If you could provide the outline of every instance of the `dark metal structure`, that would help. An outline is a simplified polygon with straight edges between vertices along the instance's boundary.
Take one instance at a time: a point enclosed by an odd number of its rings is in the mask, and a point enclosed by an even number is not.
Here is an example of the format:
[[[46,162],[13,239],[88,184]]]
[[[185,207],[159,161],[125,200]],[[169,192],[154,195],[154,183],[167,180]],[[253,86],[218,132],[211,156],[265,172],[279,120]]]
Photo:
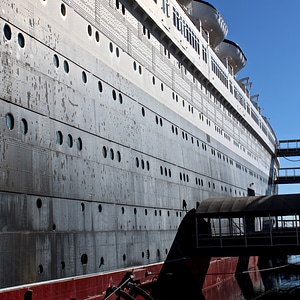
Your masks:
[[[290,194],[288,195],[256,196],[236,198],[208,199],[202,202],[195,213],[196,219],[196,251],[203,256],[213,256],[268,255],[275,256],[279,254],[300,254],[299,232],[300,221],[299,217],[300,213],[300,194]]]
[[[294,140],[283,140],[279,141],[277,151],[277,157],[299,157],[300,155],[300,140],[296,139]],[[300,183],[300,167],[293,167],[291,168],[279,168],[278,172],[278,176],[276,180],[276,184],[287,184]]]

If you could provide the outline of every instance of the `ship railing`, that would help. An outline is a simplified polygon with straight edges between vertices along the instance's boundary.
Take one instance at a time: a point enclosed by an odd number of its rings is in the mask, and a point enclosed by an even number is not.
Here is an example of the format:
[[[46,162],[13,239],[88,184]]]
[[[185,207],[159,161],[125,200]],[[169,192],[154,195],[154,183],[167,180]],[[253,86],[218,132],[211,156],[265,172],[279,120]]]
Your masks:
[[[235,222],[231,222],[231,218],[213,218],[208,220],[209,226],[211,228],[215,228],[216,222],[220,224],[218,232],[198,233],[202,229],[198,229],[196,245],[197,249],[208,251],[213,248],[217,249],[228,248],[233,249],[236,247],[249,248],[256,249],[264,247],[279,247],[300,246],[299,241],[299,229],[300,224],[299,215],[295,214],[296,215],[281,216],[255,217],[248,218],[250,217],[243,218],[244,222],[241,223],[243,228],[238,231],[234,230]],[[227,226],[223,226],[226,222]]]
[[[278,171],[278,177],[282,179],[284,178],[289,179],[294,178],[292,179],[299,178],[300,176],[300,167],[289,167],[285,168],[279,168]]]

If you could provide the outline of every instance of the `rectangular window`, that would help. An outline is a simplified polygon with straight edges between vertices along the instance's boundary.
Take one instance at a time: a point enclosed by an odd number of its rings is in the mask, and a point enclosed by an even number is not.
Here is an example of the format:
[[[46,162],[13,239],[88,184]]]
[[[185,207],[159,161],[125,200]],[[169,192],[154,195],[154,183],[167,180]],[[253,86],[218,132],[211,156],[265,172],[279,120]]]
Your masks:
[[[207,63],[207,53],[205,48],[203,44],[202,47],[202,58],[205,63]]]

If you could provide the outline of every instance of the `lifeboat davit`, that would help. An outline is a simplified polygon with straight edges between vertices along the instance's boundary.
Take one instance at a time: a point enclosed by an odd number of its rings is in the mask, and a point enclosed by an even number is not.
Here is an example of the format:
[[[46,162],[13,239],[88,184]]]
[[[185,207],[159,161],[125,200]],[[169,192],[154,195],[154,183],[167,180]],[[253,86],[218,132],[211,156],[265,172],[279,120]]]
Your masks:
[[[192,1],[192,17],[195,21],[199,22],[199,26],[203,27],[209,34],[209,43],[213,49],[222,42],[226,36],[228,32],[228,28],[225,22],[220,14],[216,8],[207,2],[198,0]]]
[[[228,63],[233,69],[234,74],[235,74],[243,68],[246,64],[247,60],[243,52],[239,46],[239,45],[229,40],[225,39],[225,40],[221,42],[215,50],[220,59],[222,60],[224,64]]]

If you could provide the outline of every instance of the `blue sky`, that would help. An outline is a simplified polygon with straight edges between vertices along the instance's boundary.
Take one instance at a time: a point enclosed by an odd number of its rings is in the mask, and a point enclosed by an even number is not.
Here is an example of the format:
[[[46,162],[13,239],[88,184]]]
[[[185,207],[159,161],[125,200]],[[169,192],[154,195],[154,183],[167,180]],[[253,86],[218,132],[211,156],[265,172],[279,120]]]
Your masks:
[[[262,110],[262,112],[269,120],[277,136],[278,140],[293,139],[300,139],[300,95],[298,91],[298,86],[300,89],[300,24],[299,20],[300,4],[300,0],[292,0],[285,4],[285,2],[270,0],[210,0],[211,4],[216,7],[225,21],[229,29],[227,39],[231,40],[239,44],[247,58],[247,65],[238,75],[237,79],[249,76],[252,83],[251,95],[259,94],[258,103]],[[279,189],[279,193],[300,193],[300,185],[280,185]],[[282,158],[280,160],[282,167],[300,167],[300,161],[291,164],[286,159]],[[297,161],[299,157],[293,159]]]

